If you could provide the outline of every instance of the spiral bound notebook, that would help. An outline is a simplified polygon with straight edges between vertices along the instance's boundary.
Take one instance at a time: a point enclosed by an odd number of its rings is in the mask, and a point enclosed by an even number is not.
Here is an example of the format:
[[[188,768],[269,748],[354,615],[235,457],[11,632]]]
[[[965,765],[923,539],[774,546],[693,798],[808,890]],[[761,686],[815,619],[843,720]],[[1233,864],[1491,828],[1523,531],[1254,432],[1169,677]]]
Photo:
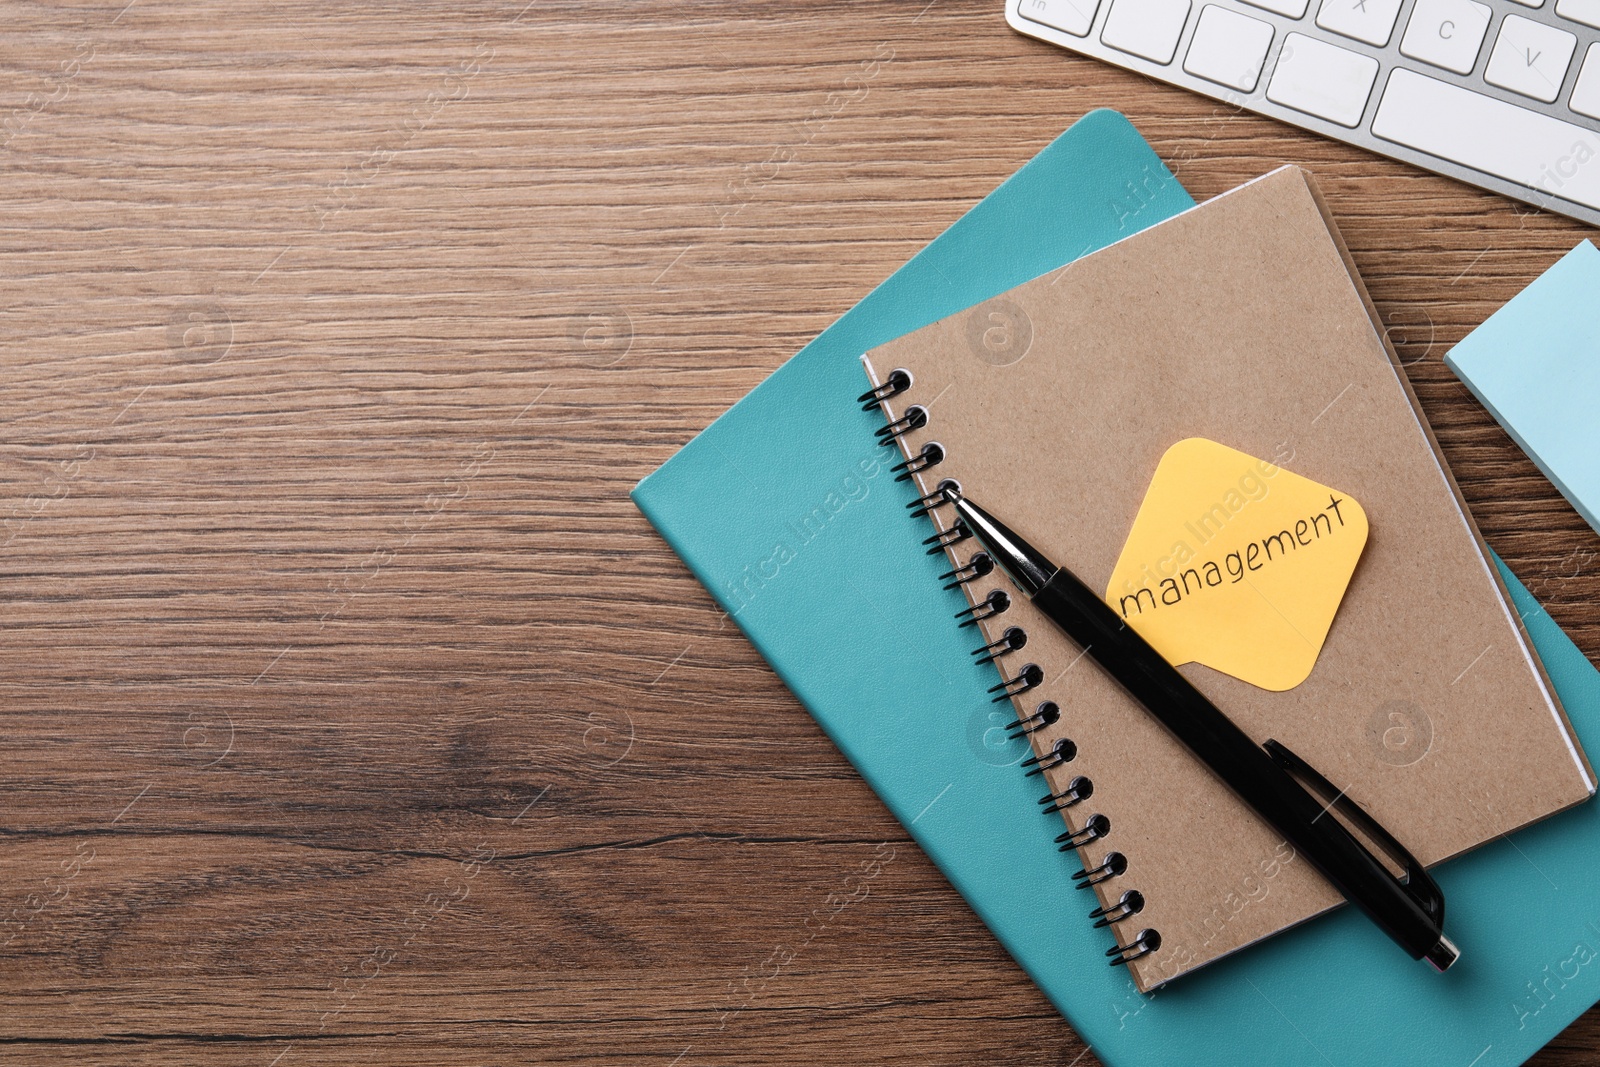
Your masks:
[[[739,626],[1015,959],[1105,1064],[1121,1067],[1402,1063],[1448,1067],[1516,1067],[1600,998],[1600,969],[1581,962],[1600,958],[1599,807],[1587,803],[1434,869],[1449,901],[1451,934],[1472,951],[1442,978],[1397,952],[1364,916],[1345,908],[1145,997],[1122,969],[1089,965],[1108,941],[1079,916],[1070,857],[1053,852],[1050,819],[1015,816],[1038,796],[1015,766],[1029,751],[987,724],[1005,721],[983,696],[993,668],[950,669],[970,651],[946,620],[964,598],[934,582],[944,561],[905,550],[903,504],[913,498],[909,483],[859,482],[826,530],[749,601],[736,588],[796,515],[814,508],[875,447],[866,443],[882,417],[838,402],[860,390],[860,352],[984,300],[1114,239],[1194,205],[1122,116],[1102,109],[1084,118],[633,490],[638,507]],[[1600,674],[1501,563],[1497,564],[1582,741],[1600,737]],[[888,922],[913,904],[889,887],[883,905]],[[886,627],[880,610],[892,602],[907,623]],[[850,655],[819,654],[824,636]],[[929,993],[947,978],[929,970]],[[798,450],[812,461],[785,463]]]
[[[888,420],[881,437],[900,446],[899,474],[913,476],[926,496],[914,521],[935,523],[929,552],[949,552],[948,580],[966,590],[977,656],[992,658],[1017,711],[1012,730],[1029,734],[1045,812],[1066,822],[1066,849],[1079,845],[1078,885],[1093,889],[1112,955],[1145,991],[1340,904],[1335,891],[1149,716],[989,567],[939,501],[938,486],[948,478],[1093,587],[1104,590],[1160,458],[1178,440],[1204,436],[1345,492],[1363,504],[1371,534],[1309,678],[1278,693],[1191,663],[1180,669],[1256,739],[1275,737],[1308,760],[1430,866],[1587,799],[1595,781],[1500,583],[1308,174],[1284,168],[985,303],[869,351],[864,362]],[[1427,739],[1396,756],[1383,737],[1396,720]]]

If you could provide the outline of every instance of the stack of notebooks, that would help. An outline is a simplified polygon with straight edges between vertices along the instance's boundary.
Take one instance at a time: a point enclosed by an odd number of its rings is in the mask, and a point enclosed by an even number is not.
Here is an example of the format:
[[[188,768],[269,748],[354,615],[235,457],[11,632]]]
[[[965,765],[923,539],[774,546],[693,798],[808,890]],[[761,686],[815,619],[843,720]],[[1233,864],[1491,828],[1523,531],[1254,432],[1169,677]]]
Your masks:
[[[1521,1063],[1600,994],[1600,890],[1588,873],[1600,851],[1591,773],[1575,739],[1600,740],[1600,677],[1482,545],[1375,325],[1371,309],[1308,176],[1288,168],[1198,208],[1120,115],[1089,114],[635,490],[635,500],[1008,949],[1106,1063]],[[966,541],[929,556],[906,508],[951,478],[1103,588],[1163,449],[1190,435],[1219,441],[1351,493],[1372,517],[1372,535],[1310,676],[1277,693],[1193,664],[1182,670],[1255,737],[1279,736],[1336,781],[1436,870],[1463,961],[1442,977],[1406,958],[1360,915],[1334,907],[1339,899],[1113,685],[1019,603],[975,632],[952,621],[1001,587],[976,569]],[[1118,970],[1105,966],[1106,950],[1141,931],[1094,928],[1083,915],[1135,888],[1145,901],[1135,926],[1161,930],[1161,948]],[[1079,776],[1094,780],[1093,803],[1041,818],[1040,793],[1061,793]],[[997,678],[1016,678],[1024,658],[1042,678],[1013,709],[989,702]],[[1059,853],[1052,839],[1100,814],[1111,829],[1079,853]],[[1016,625],[1029,633],[1027,647],[985,665],[970,654]],[[1109,859],[1108,846],[1124,857],[1118,876],[1079,893],[1072,875]],[[873,433],[915,405],[925,417],[883,449]],[[1062,713],[1025,737],[1016,728],[1047,694]],[[1396,755],[1385,739],[1392,717],[1427,742]],[[867,384],[885,384],[887,413],[851,403]]]

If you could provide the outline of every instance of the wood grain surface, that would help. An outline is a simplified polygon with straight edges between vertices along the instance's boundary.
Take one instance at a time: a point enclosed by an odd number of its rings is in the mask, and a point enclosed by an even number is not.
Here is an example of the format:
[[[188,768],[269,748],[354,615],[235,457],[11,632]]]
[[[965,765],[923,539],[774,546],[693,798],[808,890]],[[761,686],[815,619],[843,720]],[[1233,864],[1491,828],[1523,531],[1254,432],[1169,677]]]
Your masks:
[[[1045,46],[1008,30],[997,0],[403,3],[0,3],[0,363],[0,694],[0,1058],[9,1063],[517,1063],[1090,1065],[1095,1060],[917,849],[627,499],[628,489],[1089,108],[1121,108],[1201,199],[1290,161],[1314,168],[1487,536],[1590,657],[1600,655],[1600,543],[1440,362],[1449,347],[1590,230]],[[1600,1016],[1591,1012],[1534,1061],[1542,1067],[1596,1062]],[[877,859],[876,874],[842,913],[823,905]]]

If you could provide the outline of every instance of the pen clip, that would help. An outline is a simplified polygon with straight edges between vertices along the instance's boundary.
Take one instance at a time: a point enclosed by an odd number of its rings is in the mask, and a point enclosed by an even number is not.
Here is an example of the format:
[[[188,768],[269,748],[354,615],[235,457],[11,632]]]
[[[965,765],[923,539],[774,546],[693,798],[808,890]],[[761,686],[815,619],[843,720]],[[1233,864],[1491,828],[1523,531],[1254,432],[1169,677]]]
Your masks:
[[[1404,877],[1398,880],[1415,902],[1436,925],[1442,926],[1444,915],[1444,897],[1437,884],[1419,861],[1384,828],[1352,799],[1281,742],[1270,739],[1262,743],[1269,756],[1285,770],[1326,801],[1328,808],[1336,810],[1351,822],[1405,871]]]

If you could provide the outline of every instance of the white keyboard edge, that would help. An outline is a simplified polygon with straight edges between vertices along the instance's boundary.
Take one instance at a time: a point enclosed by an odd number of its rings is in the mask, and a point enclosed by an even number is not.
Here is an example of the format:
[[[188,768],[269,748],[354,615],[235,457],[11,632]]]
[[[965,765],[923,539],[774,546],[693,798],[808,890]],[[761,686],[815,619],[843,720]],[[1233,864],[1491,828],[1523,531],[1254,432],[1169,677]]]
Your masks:
[[[1377,58],[1382,65],[1358,126],[1352,129],[1276,103],[1266,98],[1266,90],[1287,34],[1312,28],[1313,37],[1337,42],[1337,37],[1313,28],[1319,0],[1311,0],[1306,17],[1296,20],[1232,0],[1195,0],[1172,62],[1164,65],[1110,47],[1098,39],[1114,0],[1101,0],[1087,37],[1079,37],[1021,16],[1021,0],[1006,0],[1005,14],[1008,25],[1017,32],[1199,94],[1221,102],[1230,109],[1251,111],[1508,197],[1600,228],[1600,211],[1450,160],[1378,138],[1369,129],[1394,69],[1412,70],[1457,86],[1467,81],[1399,55],[1398,43],[1416,0],[1404,0],[1389,46],[1380,49],[1346,42],[1352,50]],[[1211,2],[1274,26],[1274,37],[1254,92],[1242,93],[1187,73],[1181,66],[1193,36],[1199,10]],[[1481,81],[1469,87],[1475,92],[1539,114],[1559,115],[1557,108],[1546,108]],[[1579,35],[1578,59],[1589,43],[1600,39],[1600,32],[1562,24]],[[1500,12],[1532,15],[1532,10],[1505,0],[1483,0]],[[1586,124],[1579,116],[1567,115],[1565,121]],[[1479,57],[1478,70],[1483,66],[1487,45]],[[1574,73],[1569,69],[1567,91]]]

